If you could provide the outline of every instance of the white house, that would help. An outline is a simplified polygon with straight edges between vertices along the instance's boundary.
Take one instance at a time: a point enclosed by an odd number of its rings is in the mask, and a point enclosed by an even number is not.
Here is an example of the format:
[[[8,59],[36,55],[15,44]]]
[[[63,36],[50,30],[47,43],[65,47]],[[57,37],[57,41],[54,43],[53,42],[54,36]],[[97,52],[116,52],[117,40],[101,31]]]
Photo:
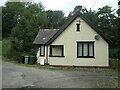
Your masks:
[[[96,26],[85,17],[79,12],[76,12],[72,17],[68,18],[68,19],[63,26],[62,26],[58,29],[40,29],[33,43],[33,44],[38,45],[39,45],[40,49],[40,54],[38,55],[39,59],[37,62],[40,63],[40,60],[44,59],[46,64],[47,62],[49,65],[58,66],[77,66],[96,67],[109,67],[109,44],[108,44],[110,41]]]

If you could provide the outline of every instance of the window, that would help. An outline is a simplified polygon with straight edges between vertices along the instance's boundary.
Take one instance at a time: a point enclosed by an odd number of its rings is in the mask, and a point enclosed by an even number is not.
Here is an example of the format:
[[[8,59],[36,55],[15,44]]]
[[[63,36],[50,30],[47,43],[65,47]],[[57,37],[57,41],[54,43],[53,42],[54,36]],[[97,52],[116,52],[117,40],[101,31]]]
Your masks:
[[[77,31],[80,31],[80,19],[77,19],[76,23]]]
[[[53,57],[64,57],[64,46],[62,45],[51,45],[50,48],[50,56]]]
[[[40,47],[40,56],[45,56],[45,46],[43,45],[41,46]]]
[[[76,24],[77,28],[77,31],[80,31],[80,24]]]
[[[77,57],[85,57],[88,58],[86,57],[90,58],[89,57],[93,58],[94,56],[94,42],[77,42]]]

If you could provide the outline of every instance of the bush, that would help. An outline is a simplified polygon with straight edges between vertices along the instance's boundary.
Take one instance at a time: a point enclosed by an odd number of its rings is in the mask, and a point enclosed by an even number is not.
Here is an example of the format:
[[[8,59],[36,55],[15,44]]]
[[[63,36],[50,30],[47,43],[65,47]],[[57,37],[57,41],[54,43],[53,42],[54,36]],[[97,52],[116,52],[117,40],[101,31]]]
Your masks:
[[[9,38],[5,39],[3,39],[2,44],[2,54],[3,56],[12,60],[16,60],[16,59],[19,54],[17,51],[13,50],[12,45],[11,47],[11,42]]]
[[[118,49],[116,48],[110,48],[110,58],[117,58],[118,56]]]
[[[118,70],[119,68],[120,61],[117,59],[110,59],[110,66],[113,70],[114,69]]]
[[[11,47],[11,43],[9,39],[3,39],[2,44],[2,55],[5,57],[10,58],[11,56],[12,51]]]
[[[2,43],[3,45],[2,49],[3,53],[2,53],[4,57],[10,59],[8,60],[13,60],[20,61],[22,56],[22,55],[26,55],[31,56],[31,55],[35,56],[37,51],[37,49],[31,49],[28,51],[21,52],[15,49],[13,44],[11,43],[11,39],[9,38],[5,38],[7,39],[3,39]]]
[[[31,49],[28,51],[23,53],[23,55],[31,55],[36,56],[37,49]]]
[[[0,41],[0,57],[2,54],[2,41]]]

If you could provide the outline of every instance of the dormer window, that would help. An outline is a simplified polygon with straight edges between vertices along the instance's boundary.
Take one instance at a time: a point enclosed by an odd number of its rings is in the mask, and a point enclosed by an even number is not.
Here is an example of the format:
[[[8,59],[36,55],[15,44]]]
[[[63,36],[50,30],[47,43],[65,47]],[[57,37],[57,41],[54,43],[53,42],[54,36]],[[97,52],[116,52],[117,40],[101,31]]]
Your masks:
[[[80,21],[81,20],[77,19],[76,24],[77,31],[80,31]]]

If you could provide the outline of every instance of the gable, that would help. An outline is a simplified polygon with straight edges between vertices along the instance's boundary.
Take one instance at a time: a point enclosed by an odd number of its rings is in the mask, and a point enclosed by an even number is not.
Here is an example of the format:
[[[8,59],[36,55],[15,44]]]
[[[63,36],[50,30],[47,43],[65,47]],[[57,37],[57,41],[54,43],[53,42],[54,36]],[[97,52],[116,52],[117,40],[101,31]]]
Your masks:
[[[95,41],[95,40],[94,36],[99,34],[92,28],[82,19],[78,16],[64,31],[65,32],[63,32],[50,44],[53,45],[59,44],[57,45],[62,44],[62,45],[71,44],[67,46],[71,47],[70,48],[72,48],[72,46],[74,46],[73,42],[74,43],[76,43],[78,41]],[[76,26],[76,21],[78,18],[81,22],[80,27],[80,31],[76,31],[77,27]],[[105,43],[107,42],[101,37],[99,41],[101,41]]]
[[[72,16],[72,17],[68,19],[66,23],[61,27],[60,27],[58,32],[46,43],[48,45],[52,43],[62,32],[66,30],[66,28],[68,28],[71,24],[72,23],[74,22],[74,25],[76,25],[75,22],[75,20],[79,17],[81,20],[82,21],[86,23],[86,27],[87,25],[88,27],[93,29],[96,33],[100,35],[105,41],[109,43],[110,42],[112,41],[106,37],[97,27],[86,18],[79,12],[77,12],[77,13]],[[81,27],[83,27],[82,24]],[[76,26],[74,26],[74,27],[75,27]],[[76,31],[76,30],[75,29],[75,31]]]

